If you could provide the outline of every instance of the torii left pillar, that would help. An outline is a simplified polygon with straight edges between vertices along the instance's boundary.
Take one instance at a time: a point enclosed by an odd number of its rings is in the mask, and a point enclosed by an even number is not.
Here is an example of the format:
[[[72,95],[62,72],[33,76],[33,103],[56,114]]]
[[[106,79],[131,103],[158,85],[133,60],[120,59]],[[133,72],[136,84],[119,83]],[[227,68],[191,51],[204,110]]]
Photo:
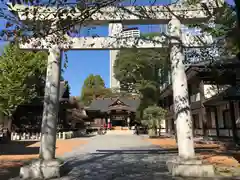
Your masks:
[[[58,117],[59,105],[59,92],[61,69],[61,51],[58,45],[53,45],[48,51],[48,59],[46,80],[44,102],[44,107],[42,119],[41,134],[41,142],[39,155],[39,160],[38,160],[27,166],[23,166],[20,170],[20,177],[23,179],[45,179],[56,178],[60,177],[60,170],[62,169],[61,162],[55,159],[56,137],[56,130]]]
[[[58,117],[59,105],[59,88],[60,84],[61,64],[61,52],[59,47],[57,46],[51,46],[53,48],[49,49],[48,62],[47,68],[46,83],[45,87],[44,106],[42,119],[41,134],[41,142],[40,151],[39,156],[40,154],[40,159],[47,160],[51,160],[55,158],[56,135],[56,130]]]

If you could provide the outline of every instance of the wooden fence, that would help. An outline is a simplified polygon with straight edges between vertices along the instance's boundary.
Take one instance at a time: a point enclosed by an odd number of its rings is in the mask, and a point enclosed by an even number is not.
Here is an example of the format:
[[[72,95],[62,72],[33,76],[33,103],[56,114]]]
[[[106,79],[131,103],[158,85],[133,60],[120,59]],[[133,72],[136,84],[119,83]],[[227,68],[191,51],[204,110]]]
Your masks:
[[[30,140],[35,141],[39,141],[41,138],[41,133],[20,133],[12,132],[11,135],[11,140],[15,140],[16,141],[20,140],[25,141],[23,140],[28,141]],[[58,132],[56,136],[57,139],[69,139],[82,136],[86,134],[85,130],[80,130],[82,131],[78,130],[80,131],[72,131],[62,132]]]

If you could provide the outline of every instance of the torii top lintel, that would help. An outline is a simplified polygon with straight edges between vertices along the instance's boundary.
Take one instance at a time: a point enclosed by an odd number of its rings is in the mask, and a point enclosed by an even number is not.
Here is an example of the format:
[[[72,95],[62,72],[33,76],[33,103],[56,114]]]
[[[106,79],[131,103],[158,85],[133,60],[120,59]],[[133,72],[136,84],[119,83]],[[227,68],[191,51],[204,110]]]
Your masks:
[[[101,9],[100,12],[94,13],[89,19],[92,25],[96,24],[98,25],[102,25],[110,23],[117,22],[121,21],[122,24],[165,24],[172,19],[173,16],[179,17],[181,19],[181,23],[184,24],[192,23],[193,22],[204,21],[209,18],[209,10],[211,13],[214,9],[222,7],[223,3],[223,0],[207,0],[204,4],[208,7],[208,11],[204,8],[202,3],[195,5],[174,4],[167,6],[132,6],[124,7],[124,9],[120,7],[106,7]],[[51,7],[39,7],[35,6],[15,5],[12,9],[18,12],[19,19],[23,21],[27,19],[30,20],[34,18],[34,20],[51,20],[56,19],[57,8]],[[83,14],[77,8],[75,13],[63,13],[62,18],[65,18],[70,15],[72,18],[76,19]],[[139,10],[140,7],[144,12],[144,16]],[[37,15],[33,15],[33,11],[37,11]],[[63,10],[70,10],[68,7]],[[25,13],[27,8],[28,13]]]

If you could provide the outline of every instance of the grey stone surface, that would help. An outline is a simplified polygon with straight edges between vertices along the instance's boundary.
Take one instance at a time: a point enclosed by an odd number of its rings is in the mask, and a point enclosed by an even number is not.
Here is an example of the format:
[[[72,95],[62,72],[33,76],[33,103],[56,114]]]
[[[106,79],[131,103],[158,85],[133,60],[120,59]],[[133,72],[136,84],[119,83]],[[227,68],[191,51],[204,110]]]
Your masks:
[[[112,179],[110,180],[135,179],[159,179],[159,177],[166,179],[172,179],[168,171],[165,163],[170,155],[166,155],[160,152],[161,150],[160,148],[152,145],[147,141],[142,140],[141,137],[134,135],[114,135],[110,135],[98,136],[89,139],[89,143],[82,147],[76,149],[72,152],[65,155],[66,162],[69,166],[73,167],[72,171],[66,177],[62,177],[61,180],[69,179],[103,180]]]
[[[184,160],[177,157],[172,159],[167,160],[167,164],[166,162],[169,171],[172,175],[173,176],[192,177],[214,177],[216,176],[214,167],[213,165],[201,164],[203,163],[199,160]]]
[[[23,179],[48,179],[60,177],[61,173],[61,164],[59,161],[55,160],[51,160],[45,161],[39,160],[33,162],[29,165],[28,165],[21,167],[20,172],[20,178]]]
[[[75,149],[71,153],[65,154],[64,157],[68,166],[73,169],[65,176],[57,179],[61,180],[132,180],[130,179],[139,180],[170,180],[174,179],[185,180],[216,180],[220,178],[181,178],[172,177],[167,168],[166,161],[173,158],[177,155],[177,151],[165,151],[158,147],[152,145],[147,141],[142,140],[142,136],[130,135],[112,135],[96,136],[88,139],[89,142],[85,145]]]

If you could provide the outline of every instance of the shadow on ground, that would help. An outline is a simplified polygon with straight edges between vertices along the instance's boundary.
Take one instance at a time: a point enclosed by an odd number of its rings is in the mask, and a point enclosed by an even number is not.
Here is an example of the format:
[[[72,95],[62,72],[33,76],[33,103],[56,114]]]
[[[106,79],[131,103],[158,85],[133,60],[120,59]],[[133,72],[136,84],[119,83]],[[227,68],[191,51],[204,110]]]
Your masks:
[[[31,161],[29,160],[30,161],[24,160],[26,161],[10,161],[6,163],[6,162],[3,163],[5,164],[1,166],[1,160],[0,163],[0,180],[7,180],[11,178],[13,178],[19,175],[20,167],[24,165],[26,163]]]
[[[77,138],[90,138],[96,136],[96,134],[84,134],[77,136]]]
[[[18,176],[20,168],[26,161],[20,160],[14,160],[14,157],[15,155],[19,155],[23,156],[26,155],[31,155],[35,156],[36,155],[39,153],[39,147],[28,147],[36,143],[38,141],[11,141],[11,142],[0,144],[0,179],[3,180],[7,180],[10,178]],[[5,157],[7,156],[13,159],[13,160],[6,160]]]
[[[160,149],[135,149],[119,150],[97,150],[98,153],[108,153],[125,154],[140,154],[144,153],[151,154],[176,154],[178,153],[178,149],[177,148],[167,149],[162,148]],[[204,152],[210,152],[212,151],[213,153],[216,148],[195,148],[195,152],[197,153]]]
[[[161,149],[148,149],[144,150],[140,148],[138,149],[104,150],[97,150],[96,153],[91,153],[84,157],[80,157],[72,159],[67,162],[68,167],[72,167],[72,169],[67,176],[60,179],[65,180],[75,180],[79,179],[84,180],[129,180],[133,179],[144,180],[162,180],[183,179],[181,178],[173,178],[169,173],[166,166],[166,161],[170,158],[172,158],[177,155],[177,150],[168,151]],[[209,151],[209,149],[198,149],[198,151]],[[182,178],[188,180],[193,178]],[[198,178],[194,178],[195,180]],[[208,179],[204,178],[202,179]]]
[[[193,179],[196,180],[197,178],[173,178],[169,173],[166,166],[166,161],[170,158],[172,158],[177,155],[177,149],[160,149],[153,146],[149,147],[143,146],[145,147],[117,149],[99,149],[92,153],[84,154],[80,154],[66,160],[66,166],[69,167],[68,175],[57,180],[60,180],[124,180],[150,180],[170,180],[174,179],[189,180]],[[10,178],[18,176],[20,167],[23,165],[23,162],[15,162],[15,165],[11,166],[11,165],[7,168],[0,168],[0,180],[6,180]],[[196,152],[205,152],[214,151],[214,149],[204,148],[196,148]],[[198,178],[200,180],[204,180],[207,178]],[[11,174],[7,173],[9,170]]]
[[[5,144],[0,144],[0,156],[3,155],[21,155],[34,154],[38,154],[39,152],[39,147],[28,147],[34,144],[39,141],[12,141]]]
[[[34,159],[38,158],[39,152],[39,148],[40,144],[36,141],[14,141],[4,144],[0,144],[0,180],[7,180],[14,177],[18,176],[19,174],[20,167],[25,163],[30,162]],[[79,146],[80,144],[76,142],[80,139],[70,139],[72,140],[63,141],[67,143],[64,143],[60,141],[59,142],[59,146],[57,143],[56,152],[56,156],[60,156],[66,152],[72,151],[72,148],[74,148],[73,144],[77,143],[76,144],[76,146]],[[79,142],[83,142],[81,139]],[[28,147],[31,146],[33,147]]]
[[[77,159],[71,159],[67,164],[74,169],[63,179],[68,179],[75,180],[79,179],[88,180],[118,180],[125,179],[123,180],[134,179],[166,179],[164,180],[172,179],[168,172],[165,164],[167,156],[163,154],[159,154],[156,150],[150,150],[144,151],[140,150],[130,150],[131,154],[128,153],[129,150],[97,150],[97,152],[89,154],[85,157]]]

